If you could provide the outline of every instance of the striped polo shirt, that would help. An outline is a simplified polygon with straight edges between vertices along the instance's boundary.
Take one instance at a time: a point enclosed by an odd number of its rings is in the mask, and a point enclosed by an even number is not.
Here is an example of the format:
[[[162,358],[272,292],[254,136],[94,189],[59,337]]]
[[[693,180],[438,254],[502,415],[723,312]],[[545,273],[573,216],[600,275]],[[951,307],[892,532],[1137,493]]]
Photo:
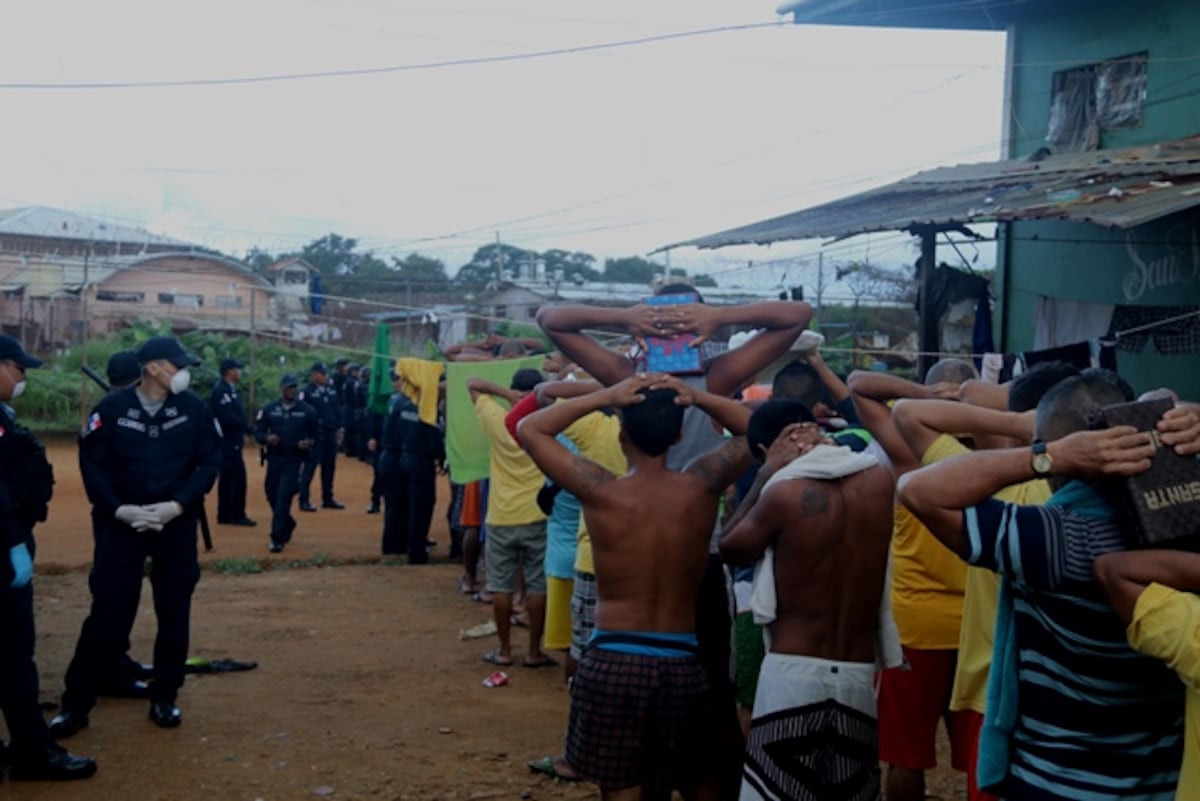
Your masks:
[[[1138,799],[1172,801],[1181,765],[1184,725],[1184,687],[1163,662],[1135,653],[1128,644],[1125,629],[1104,598],[1093,577],[1092,564],[1100,554],[1127,549],[1125,537],[1112,520],[1073,514],[1069,508],[1054,506],[1020,506],[989,500],[965,511],[966,531],[970,546],[969,564],[993,570],[1009,579],[1013,601],[1013,628],[1017,645],[1018,713],[1011,740],[1010,770],[1005,797],[1027,801],[1046,799]]]

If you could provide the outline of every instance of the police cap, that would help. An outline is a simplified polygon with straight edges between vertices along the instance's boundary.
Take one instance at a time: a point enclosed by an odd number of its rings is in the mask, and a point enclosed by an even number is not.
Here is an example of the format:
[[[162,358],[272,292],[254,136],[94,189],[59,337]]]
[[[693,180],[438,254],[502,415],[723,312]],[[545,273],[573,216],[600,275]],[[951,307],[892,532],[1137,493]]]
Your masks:
[[[221,375],[223,375],[230,370],[235,369],[242,369],[245,365],[241,362],[235,359],[227,358],[220,362],[219,369]]]
[[[339,368],[343,366],[349,365],[350,361],[347,357],[339,357],[335,362],[335,368]]]
[[[114,388],[127,386],[140,378],[140,365],[136,354],[133,350],[118,351],[110,357],[106,366],[106,373],[109,384]]]
[[[26,353],[18,340],[8,335],[0,335],[0,361],[12,361],[27,369],[41,367],[44,362]]]
[[[328,368],[326,364],[322,361],[318,361],[313,363],[312,367],[310,368],[310,372],[324,374],[328,374]]]
[[[280,387],[282,388],[291,386],[295,387],[299,385],[299,379],[297,375],[291,372],[282,374],[280,381]]]
[[[182,368],[201,364],[201,360],[186,351],[177,338],[165,336],[155,336],[145,341],[135,352],[139,363],[143,365],[153,361],[164,359],[169,361],[178,368]]]

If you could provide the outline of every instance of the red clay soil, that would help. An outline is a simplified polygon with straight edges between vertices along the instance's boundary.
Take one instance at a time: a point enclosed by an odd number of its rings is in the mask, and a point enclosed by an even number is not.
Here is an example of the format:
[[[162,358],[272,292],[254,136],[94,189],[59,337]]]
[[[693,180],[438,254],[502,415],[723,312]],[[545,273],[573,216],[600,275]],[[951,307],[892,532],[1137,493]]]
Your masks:
[[[348,509],[301,513],[293,541],[281,555],[267,553],[267,511],[256,452],[247,451],[249,515],[260,522],[256,529],[213,525],[215,550],[200,557],[205,568],[192,605],[192,655],[259,662],[253,671],[189,677],[179,698],[185,722],[176,730],[160,730],[148,721],[145,701],[103,699],[91,715],[91,726],[65,744],[99,760],[99,773],[90,781],[62,784],[4,783],[0,797],[14,799],[180,801],[313,799],[382,799],[387,801],[596,798],[595,787],[532,776],[525,762],[560,750],[569,702],[560,670],[509,668],[510,684],[489,690],[481,682],[494,668],[480,660],[495,638],[461,641],[459,631],[490,619],[491,609],[455,592],[460,568],[447,562],[446,485],[441,486],[432,536],[434,565],[414,567],[379,557],[382,516],[366,514],[371,471],[357,460],[339,458],[335,491]],[[90,510],[80,484],[74,444],[66,439],[48,443],[58,480],[49,521],[38,528],[36,599],[42,697],[48,708],[61,694],[63,675],[88,606],[87,573],[92,551]],[[155,626],[148,582],[132,639],[134,656],[149,662]],[[930,775],[930,797],[963,798],[961,775],[939,770]],[[514,650],[525,645],[525,630],[514,629]],[[215,499],[210,496],[209,515],[215,521]]]

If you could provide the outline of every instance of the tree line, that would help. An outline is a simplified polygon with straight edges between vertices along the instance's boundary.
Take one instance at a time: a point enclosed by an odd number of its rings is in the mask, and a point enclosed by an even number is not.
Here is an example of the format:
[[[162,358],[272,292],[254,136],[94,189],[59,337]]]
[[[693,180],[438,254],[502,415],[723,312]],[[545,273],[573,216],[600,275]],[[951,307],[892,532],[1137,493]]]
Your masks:
[[[639,256],[605,259],[603,265],[598,265],[596,257],[586,252],[551,249],[540,252],[502,243],[490,243],[478,248],[468,262],[459,266],[452,277],[443,261],[413,252],[404,257],[383,258],[368,250],[360,250],[358,240],[332,233],[308,243],[298,252],[275,254],[253,248],[244,258],[249,267],[260,274],[281,258],[301,257],[320,273],[324,294],[351,296],[396,291],[397,287],[409,285],[423,291],[462,289],[481,289],[508,276],[533,275],[537,269],[550,281],[629,283],[649,284],[663,273],[663,266]],[[716,282],[709,275],[696,275],[688,279],[697,286],[715,286]],[[672,268],[671,277],[687,278],[686,270]]]

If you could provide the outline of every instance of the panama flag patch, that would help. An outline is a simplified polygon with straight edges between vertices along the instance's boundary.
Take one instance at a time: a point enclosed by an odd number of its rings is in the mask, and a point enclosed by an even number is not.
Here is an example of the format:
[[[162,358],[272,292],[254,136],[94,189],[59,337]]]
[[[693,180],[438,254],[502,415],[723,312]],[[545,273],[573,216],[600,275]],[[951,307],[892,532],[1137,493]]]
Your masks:
[[[87,424],[87,430],[90,432],[101,428],[102,424],[101,418],[98,412],[94,412],[89,418]]]

